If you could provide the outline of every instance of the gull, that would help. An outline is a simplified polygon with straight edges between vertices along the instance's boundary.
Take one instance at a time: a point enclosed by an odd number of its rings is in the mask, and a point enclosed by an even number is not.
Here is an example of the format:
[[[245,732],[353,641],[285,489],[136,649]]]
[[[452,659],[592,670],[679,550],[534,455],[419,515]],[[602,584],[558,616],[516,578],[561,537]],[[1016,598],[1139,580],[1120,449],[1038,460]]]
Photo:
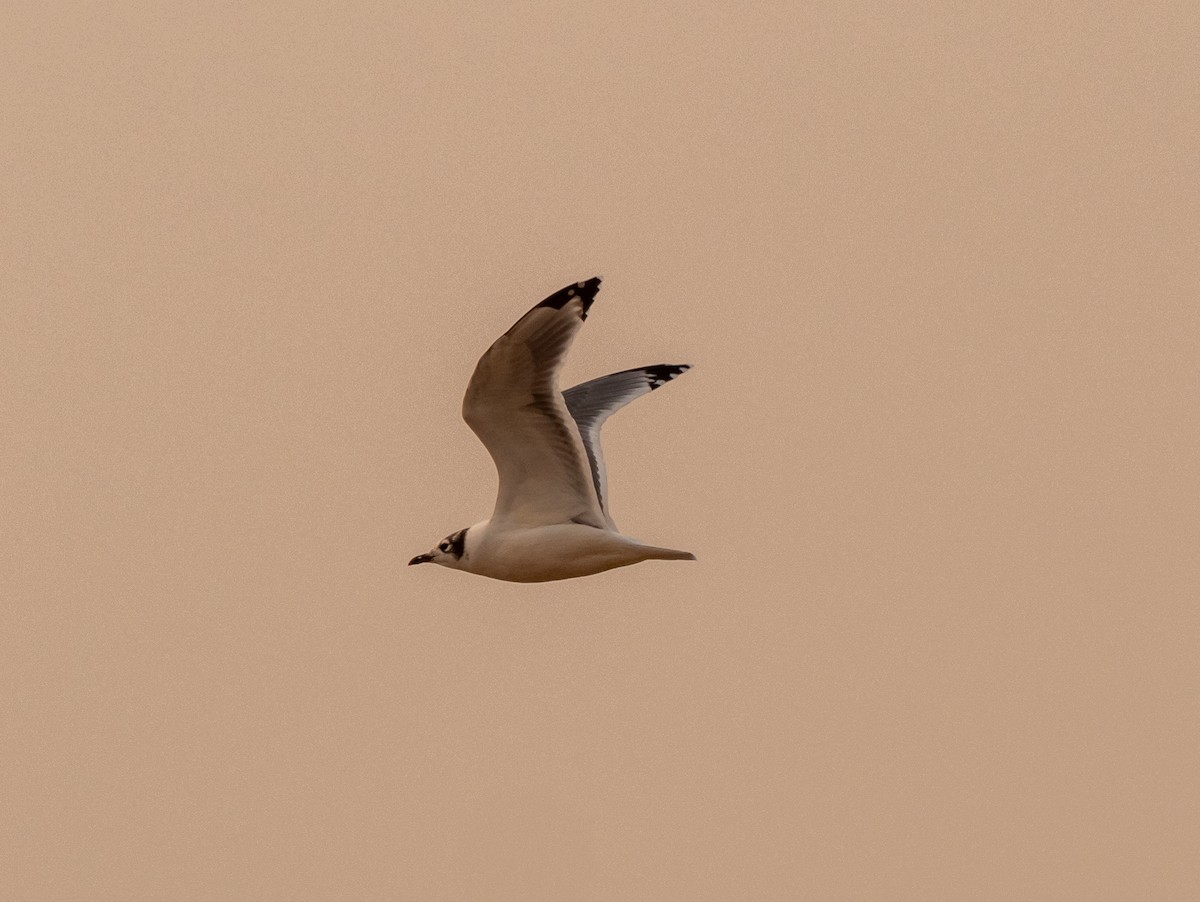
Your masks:
[[[491,578],[517,582],[541,582],[586,576],[648,560],[696,560],[689,552],[646,544],[619,532],[609,512],[607,478],[600,442],[600,429],[609,416],[633,400],[655,390],[690,369],[690,365],[652,365],[609,374],[560,392],[558,384],[562,364],[596,297],[601,280],[597,277],[562,288],[532,308],[482,354],[466,390],[462,411],[464,420],[489,451],[499,476],[498,496],[491,518],[448,535],[432,551],[415,556],[408,564],[431,563]]]

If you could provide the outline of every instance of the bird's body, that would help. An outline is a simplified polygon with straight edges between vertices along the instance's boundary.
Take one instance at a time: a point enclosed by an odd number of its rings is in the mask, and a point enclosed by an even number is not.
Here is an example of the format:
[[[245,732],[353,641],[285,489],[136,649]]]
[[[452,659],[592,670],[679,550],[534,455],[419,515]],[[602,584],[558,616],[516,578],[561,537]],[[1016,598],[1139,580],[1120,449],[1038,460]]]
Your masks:
[[[611,374],[562,392],[557,387],[562,362],[600,287],[598,277],[561,289],[534,307],[490,347],[477,364],[463,400],[463,418],[486,446],[497,467],[500,487],[492,518],[446,537],[432,552],[414,557],[410,564],[430,562],[492,578],[520,582],[537,582],[585,576],[647,560],[694,560],[694,554],[645,544],[618,532],[607,507],[607,479],[599,438],[601,425],[614,411],[688,370],[688,365],[656,365]]]
[[[694,560],[694,556],[687,552],[649,546],[616,532],[573,523],[564,523],[524,528],[505,528],[502,520],[494,530],[490,519],[467,529],[464,553],[458,569],[503,580],[517,582],[541,582],[586,576],[652,559],[673,560]]]

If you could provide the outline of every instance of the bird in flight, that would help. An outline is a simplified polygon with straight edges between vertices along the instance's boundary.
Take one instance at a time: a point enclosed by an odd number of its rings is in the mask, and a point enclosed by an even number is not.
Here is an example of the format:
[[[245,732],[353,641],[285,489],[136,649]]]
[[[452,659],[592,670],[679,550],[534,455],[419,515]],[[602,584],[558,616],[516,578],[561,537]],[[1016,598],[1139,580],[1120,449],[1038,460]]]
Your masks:
[[[492,518],[448,535],[432,551],[415,556],[408,564],[432,563],[496,579],[519,582],[538,582],[586,576],[648,560],[696,560],[689,552],[646,544],[619,533],[609,512],[606,472],[600,442],[600,428],[611,414],[690,369],[690,365],[653,365],[610,374],[560,392],[557,382],[564,359],[599,290],[601,278],[593,278],[563,288],[530,309],[480,357],[463,400],[463,417],[493,458],[499,477],[498,495]]]

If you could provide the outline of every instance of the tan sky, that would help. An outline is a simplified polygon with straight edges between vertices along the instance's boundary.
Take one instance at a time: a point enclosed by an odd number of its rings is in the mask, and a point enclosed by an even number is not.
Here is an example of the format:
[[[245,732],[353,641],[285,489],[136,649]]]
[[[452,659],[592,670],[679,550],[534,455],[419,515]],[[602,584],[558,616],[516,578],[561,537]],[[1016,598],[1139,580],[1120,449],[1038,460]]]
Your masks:
[[[1187,3],[648,4],[469,4],[451,12],[407,3],[7,4],[0,29],[2,140],[0,555],[0,896],[7,899],[1110,900],[1191,898],[1200,879],[1197,693],[1198,213],[1197,8]],[[495,472],[458,410],[474,360],[528,307],[563,284],[597,274],[606,282],[568,365],[568,380],[661,361],[694,363],[694,371],[619,414],[605,430],[613,515],[631,535],[698,554],[697,564],[648,563],[583,580],[527,587],[404,563],[492,510]]]

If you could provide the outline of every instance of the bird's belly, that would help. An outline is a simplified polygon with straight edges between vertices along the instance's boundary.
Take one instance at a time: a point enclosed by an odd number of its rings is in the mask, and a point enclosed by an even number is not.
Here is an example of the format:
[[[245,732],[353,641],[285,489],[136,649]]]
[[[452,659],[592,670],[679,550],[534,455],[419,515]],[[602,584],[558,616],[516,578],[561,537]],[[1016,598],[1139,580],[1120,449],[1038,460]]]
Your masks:
[[[539,582],[581,577],[640,562],[646,558],[639,544],[617,533],[591,527],[572,524],[560,524],[529,529],[503,530],[489,530],[486,540],[472,556],[469,569],[479,575],[515,582]]]

